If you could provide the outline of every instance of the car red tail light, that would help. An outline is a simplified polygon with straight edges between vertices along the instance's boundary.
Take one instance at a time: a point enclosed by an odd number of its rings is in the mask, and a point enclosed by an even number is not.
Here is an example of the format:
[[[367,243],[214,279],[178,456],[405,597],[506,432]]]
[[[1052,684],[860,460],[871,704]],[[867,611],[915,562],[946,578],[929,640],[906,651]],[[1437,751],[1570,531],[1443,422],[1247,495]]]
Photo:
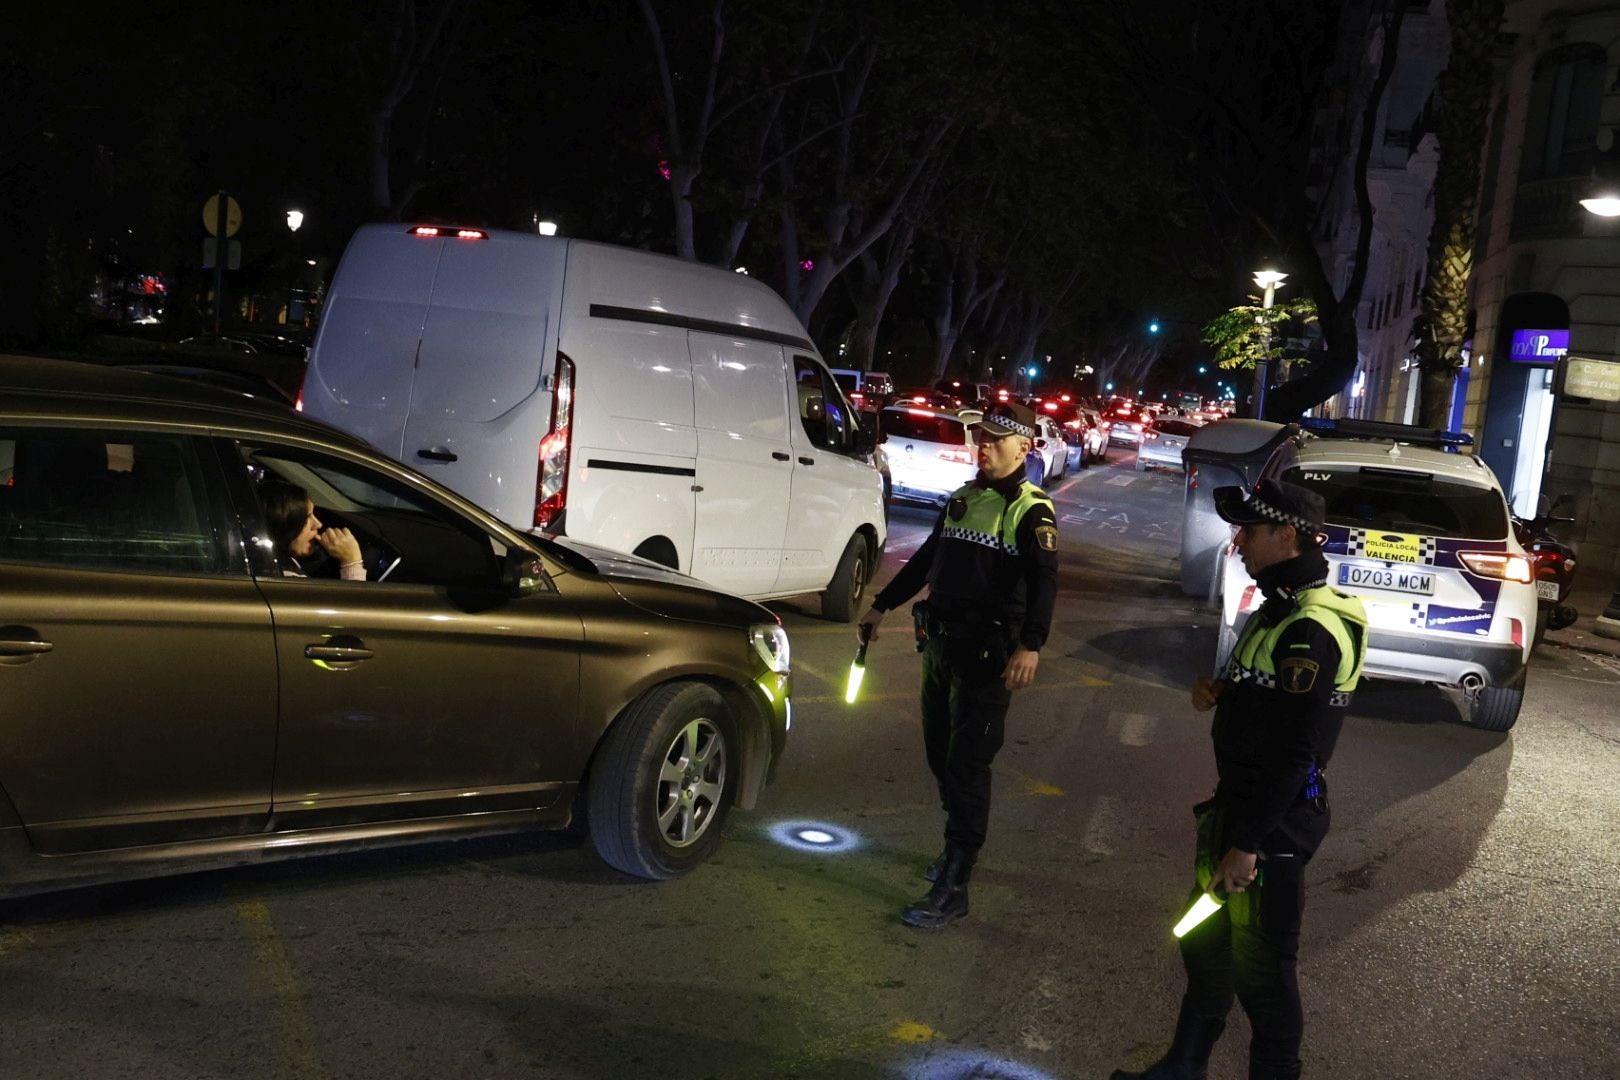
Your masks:
[[[1509,618],[1512,642],[1515,646],[1522,649],[1524,641],[1524,630],[1523,623],[1518,618]]]
[[[1129,425],[1132,430],[1138,432],[1142,432],[1144,429],[1144,424],[1134,422]]]
[[[1066,422],[1064,426],[1070,429],[1079,430],[1082,428],[1082,423],[1077,420],[1073,420]]]
[[[571,439],[571,424],[574,400],[574,363],[559,351],[554,377],[550,430],[539,444],[539,462],[533,523],[536,528],[547,529],[559,521],[566,507]]]
[[[1522,556],[1495,552],[1459,552],[1458,557],[1469,571],[1479,576],[1493,579],[1529,583],[1533,578],[1529,561]]]
[[[1198,485],[1198,469],[1196,465],[1188,466],[1187,473],[1187,488],[1190,490],[1197,489]]]
[[[304,396],[301,387],[295,399],[294,407],[297,412],[304,412]]]
[[[1257,591],[1257,586],[1252,584],[1246,586],[1241,598],[1239,608],[1239,612],[1247,612],[1253,610],[1258,606],[1255,602],[1255,598]]]
[[[970,465],[974,463],[974,456],[970,450],[942,449],[937,451],[937,456],[942,459],[951,462]]]

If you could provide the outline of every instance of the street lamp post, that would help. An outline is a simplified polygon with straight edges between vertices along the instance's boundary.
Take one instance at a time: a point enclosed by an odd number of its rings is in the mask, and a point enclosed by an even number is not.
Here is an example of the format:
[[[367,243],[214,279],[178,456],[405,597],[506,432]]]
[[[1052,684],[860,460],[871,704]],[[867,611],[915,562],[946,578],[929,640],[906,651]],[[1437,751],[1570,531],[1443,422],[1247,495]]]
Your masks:
[[[1256,366],[1253,392],[1255,419],[1265,419],[1265,401],[1269,386],[1271,362],[1269,356],[1271,345],[1271,329],[1269,316],[1261,316],[1265,323],[1264,351]],[[1256,285],[1263,290],[1262,310],[1267,312],[1274,307],[1275,290],[1283,284],[1287,275],[1278,271],[1266,269],[1255,272],[1253,279]]]

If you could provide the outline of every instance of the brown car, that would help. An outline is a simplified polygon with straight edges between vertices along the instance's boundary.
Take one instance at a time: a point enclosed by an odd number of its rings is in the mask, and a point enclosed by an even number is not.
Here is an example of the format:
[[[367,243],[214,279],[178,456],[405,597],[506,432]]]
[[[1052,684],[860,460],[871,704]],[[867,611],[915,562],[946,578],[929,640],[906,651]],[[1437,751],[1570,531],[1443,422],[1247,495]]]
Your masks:
[[[730,805],[753,806],[778,764],[790,725],[788,639],[773,613],[649,562],[518,531],[360,442],[270,402],[156,375],[21,357],[0,358],[0,895],[287,856],[517,829],[563,827],[583,809],[602,858],[627,874],[666,879],[691,869],[715,849]],[[321,524],[353,531],[367,580],[345,580],[272,544],[257,482],[275,479],[303,487]]]

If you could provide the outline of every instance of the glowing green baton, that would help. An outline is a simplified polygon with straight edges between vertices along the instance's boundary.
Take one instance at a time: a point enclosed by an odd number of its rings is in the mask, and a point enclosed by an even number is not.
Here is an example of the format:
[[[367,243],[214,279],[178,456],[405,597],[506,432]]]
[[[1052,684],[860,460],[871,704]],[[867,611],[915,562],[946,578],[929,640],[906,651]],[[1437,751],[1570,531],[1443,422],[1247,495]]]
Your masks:
[[[1173,928],[1173,934],[1178,940],[1217,912],[1224,903],[1225,897],[1207,891],[1202,893]]]
[[[859,644],[855,658],[851,665],[846,685],[845,700],[846,704],[853,704],[857,699],[860,687],[864,677],[867,652],[874,628],[871,623],[861,623],[858,629]]]

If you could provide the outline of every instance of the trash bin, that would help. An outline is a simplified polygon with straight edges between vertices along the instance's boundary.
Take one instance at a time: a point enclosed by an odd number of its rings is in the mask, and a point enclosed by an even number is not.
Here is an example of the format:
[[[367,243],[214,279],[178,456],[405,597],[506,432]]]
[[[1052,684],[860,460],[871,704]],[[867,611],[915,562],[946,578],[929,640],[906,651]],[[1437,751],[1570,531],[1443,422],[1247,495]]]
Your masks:
[[[1238,485],[1249,490],[1257,480],[1261,469],[1277,447],[1297,433],[1299,427],[1252,419],[1225,419],[1201,428],[1192,435],[1183,453],[1186,481],[1182,527],[1181,582],[1184,595],[1214,598],[1225,548],[1231,537],[1231,527],[1217,515],[1212,494],[1216,487]]]

